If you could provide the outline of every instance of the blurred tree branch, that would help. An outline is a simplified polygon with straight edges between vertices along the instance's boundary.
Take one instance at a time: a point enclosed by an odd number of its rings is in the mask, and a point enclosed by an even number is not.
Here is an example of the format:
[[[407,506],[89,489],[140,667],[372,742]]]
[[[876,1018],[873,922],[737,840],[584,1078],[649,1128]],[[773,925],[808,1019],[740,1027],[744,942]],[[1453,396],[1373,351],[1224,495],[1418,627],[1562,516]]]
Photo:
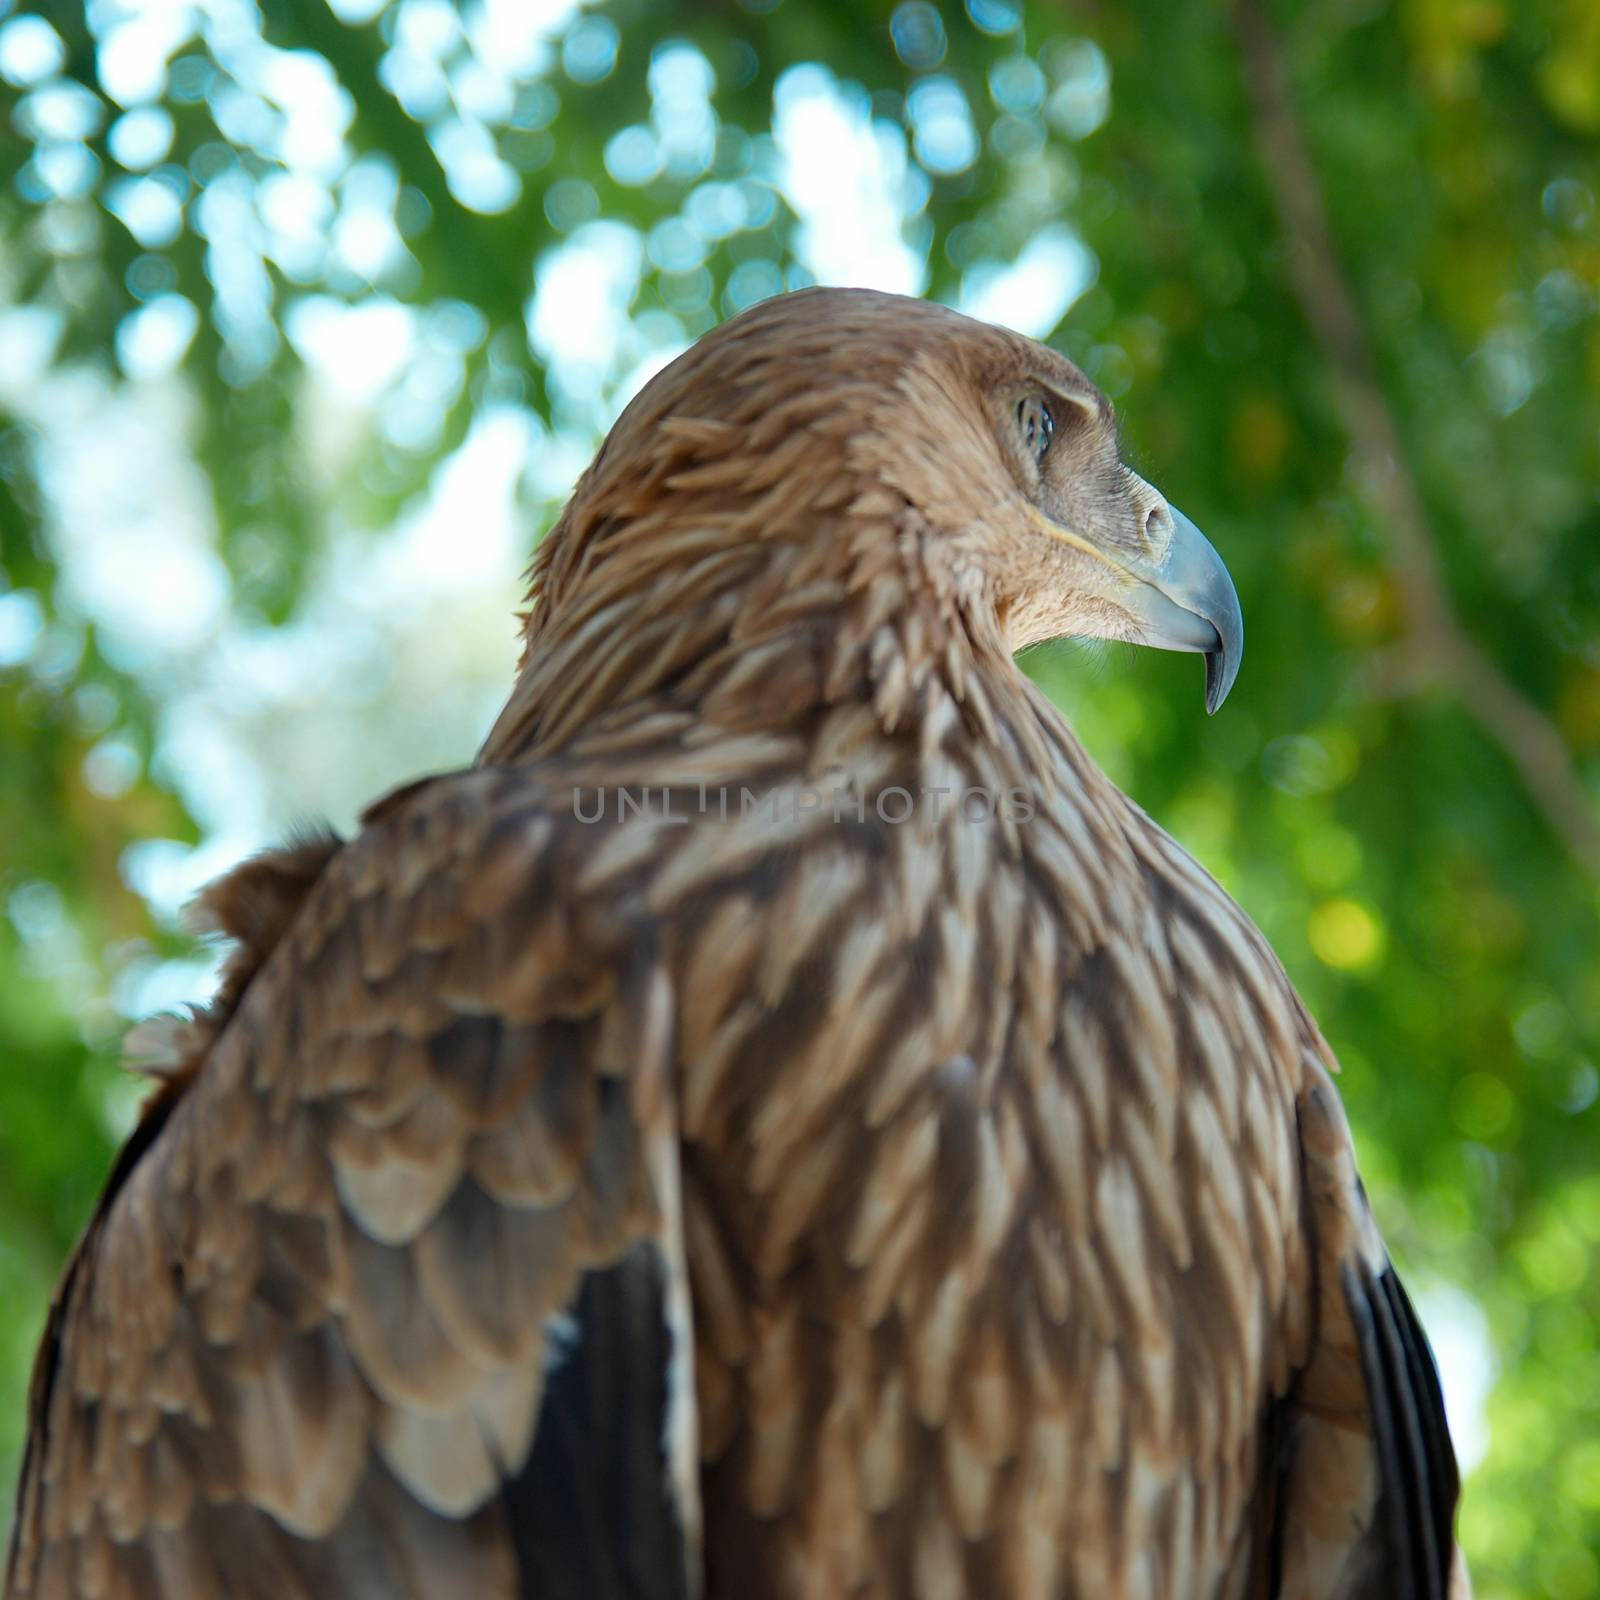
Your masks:
[[[1419,676],[1451,687],[1464,708],[1513,763],[1528,793],[1571,854],[1593,875],[1600,878],[1600,823],[1555,724],[1505,676],[1489,655],[1467,634],[1454,612],[1425,506],[1404,452],[1394,415],[1384,395],[1365,322],[1337,259],[1324,197],[1292,99],[1283,48],[1262,0],[1238,0],[1234,13],[1254,122],[1255,142],[1286,240],[1290,277],[1304,314],[1334,374],[1339,413],[1354,448],[1357,483],[1387,535],[1389,562],[1406,611],[1408,662]]]

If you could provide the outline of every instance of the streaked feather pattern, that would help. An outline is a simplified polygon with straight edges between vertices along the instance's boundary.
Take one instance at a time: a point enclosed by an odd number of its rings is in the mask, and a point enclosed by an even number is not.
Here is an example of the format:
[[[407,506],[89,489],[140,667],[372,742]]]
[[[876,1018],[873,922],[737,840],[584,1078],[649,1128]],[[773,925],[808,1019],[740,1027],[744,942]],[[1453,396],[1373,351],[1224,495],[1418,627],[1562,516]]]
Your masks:
[[[60,1289],[37,1372],[8,1596],[537,1596],[925,1600],[1445,1595],[1456,1483],[1433,1365],[1362,1196],[1324,1045],[1268,947],[1217,885],[1107,780],[1010,660],[1007,617],[1038,613],[987,398],[1032,370],[1079,395],[1089,431],[1106,425],[1081,374],[1023,340],[888,297],[821,292],[758,309],[676,362],[626,412],[539,558],[524,669],[476,768],[415,784],[375,806],[352,841],[319,840],[246,867],[208,895],[210,914],[242,943],[217,1007],[159,1045],[173,1062]],[[976,820],[950,795],[1010,796]],[[904,821],[884,820],[894,794],[918,797]]]

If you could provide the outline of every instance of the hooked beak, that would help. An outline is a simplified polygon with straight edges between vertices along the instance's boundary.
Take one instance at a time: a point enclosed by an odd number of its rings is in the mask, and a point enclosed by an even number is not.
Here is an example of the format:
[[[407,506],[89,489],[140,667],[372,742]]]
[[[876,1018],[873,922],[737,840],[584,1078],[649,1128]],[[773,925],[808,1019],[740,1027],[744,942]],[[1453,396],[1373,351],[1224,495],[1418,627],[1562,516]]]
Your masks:
[[[1237,594],[1228,571],[1213,546],[1194,523],[1169,503],[1174,529],[1169,548],[1159,564],[1119,562],[1136,582],[1118,597],[1143,627],[1143,643],[1170,650],[1203,653],[1206,657],[1205,702],[1207,713],[1215,713],[1227,696],[1239,671],[1243,641],[1243,621]]]

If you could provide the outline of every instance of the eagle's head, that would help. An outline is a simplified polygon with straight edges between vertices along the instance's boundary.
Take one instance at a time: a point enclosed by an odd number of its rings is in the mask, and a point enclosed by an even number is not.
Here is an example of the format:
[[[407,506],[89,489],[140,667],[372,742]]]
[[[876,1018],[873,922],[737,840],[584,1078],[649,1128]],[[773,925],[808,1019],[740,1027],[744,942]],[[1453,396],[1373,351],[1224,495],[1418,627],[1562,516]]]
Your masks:
[[[1207,710],[1219,707],[1237,674],[1243,641],[1239,602],[1225,566],[1195,525],[1121,460],[1112,404],[1070,360],[1032,340],[928,302],[863,290],[812,288],[763,302],[710,332],[651,379],[621,414],[536,561],[523,685],[491,747],[497,750],[529,735],[552,741],[619,702],[649,696],[694,669],[750,675],[753,646],[770,654],[777,631],[796,641],[790,660],[824,660],[814,692],[827,697],[856,667],[872,682],[919,681],[922,666],[971,645],[989,661],[1053,637],[1101,637],[1205,654]]]
[[[839,452],[906,499],[948,543],[960,566],[988,588],[1011,650],[1060,636],[1099,637],[1206,655],[1206,709],[1216,711],[1237,676],[1244,636],[1237,595],[1225,566],[1199,528],[1121,460],[1113,404],[1070,360],[1033,340],[928,302],[864,290],[817,287],[763,302],[710,333],[648,386],[619,424],[612,443],[664,418],[714,418],[735,423],[764,441],[750,458],[757,469],[771,449],[783,450],[797,428],[837,441]]]
[[[878,479],[893,485],[981,569],[991,586],[1005,640],[1012,651],[1058,636],[1099,637],[1206,655],[1206,710],[1215,711],[1229,692],[1240,665],[1244,628],[1235,587],[1217,552],[1195,524],[1122,461],[1113,404],[1069,359],[1037,342],[936,305],[855,291],[821,290],[795,296],[768,316],[801,318],[810,305],[819,316],[891,322],[913,330],[916,346],[856,449],[873,457]]]

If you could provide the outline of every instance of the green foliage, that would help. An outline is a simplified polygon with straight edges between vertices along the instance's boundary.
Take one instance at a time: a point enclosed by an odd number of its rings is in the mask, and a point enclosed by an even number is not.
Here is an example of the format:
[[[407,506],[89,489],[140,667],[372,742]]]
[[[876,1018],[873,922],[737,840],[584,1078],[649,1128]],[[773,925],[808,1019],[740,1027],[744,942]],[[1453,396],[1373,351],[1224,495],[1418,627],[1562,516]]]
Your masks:
[[[1260,920],[1346,1064],[1344,1087],[1384,1226],[1414,1279],[1464,1288],[1487,1313],[1497,1366],[1487,1455],[1470,1483],[1462,1529],[1482,1597],[1600,1593],[1600,1181],[1593,1175],[1600,1059],[1600,898],[1448,672],[1410,641],[1392,533],[1372,512],[1269,194],[1232,15],[1222,4],[959,0],[887,7],[846,0],[761,0],[696,6],[622,0],[575,12],[503,79],[477,65],[447,0],[382,0],[348,24],[316,0],[215,0],[142,92],[106,66],[116,28],[144,26],[119,1],[0,6],[0,365],[0,638],[25,637],[0,673],[0,902],[0,1295],[0,1463],[16,1448],[24,1370],[49,1285],[110,1158],[119,976],[187,946],[129,885],[128,845],[204,833],[184,783],[161,764],[166,686],[119,650],[62,579],[62,513],[43,466],[48,422],[3,380],[7,343],[30,328],[56,341],[44,374],[96,373],[111,389],[142,394],[135,334],[153,309],[199,311],[176,372],[193,394],[191,446],[212,502],[231,615],[268,635],[305,617],[338,529],[381,529],[425,492],[435,467],[495,408],[525,408],[548,431],[593,440],[628,369],[765,293],[809,281],[804,240],[772,128],[787,72],[816,62],[909,160],[897,200],[929,293],[952,300],[1048,230],[1068,228],[1094,252],[1099,274],[1051,336],[1125,407],[1129,458],[1205,527],[1234,570],[1250,629],[1244,672],[1223,715],[1206,722],[1193,661],[1062,646],[1029,661],[1118,781],[1190,844]],[[1600,217],[1600,25],[1584,0],[1285,0],[1274,18],[1341,258],[1428,515],[1450,602],[1467,633],[1560,737],[1593,806],[1600,775]],[[294,318],[314,295],[351,307],[399,301],[441,331],[422,401],[389,394],[336,472],[313,466],[317,412]],[[540,362],[529,341],[530,296],[591,219],[611,219],[649,240],[624,308],[635,332],[593,389]],[[285,165],[304,107],[262,88],[263,61],[317,77],[349,122],[327,161]],[[323,247],[370,193],[402,242],[380,256]],[[298,205],[312,244],[275,250],[260,218]],[[468,23],[518,10],[464,5]],[[119,759],[135,777],[93,781]]]

